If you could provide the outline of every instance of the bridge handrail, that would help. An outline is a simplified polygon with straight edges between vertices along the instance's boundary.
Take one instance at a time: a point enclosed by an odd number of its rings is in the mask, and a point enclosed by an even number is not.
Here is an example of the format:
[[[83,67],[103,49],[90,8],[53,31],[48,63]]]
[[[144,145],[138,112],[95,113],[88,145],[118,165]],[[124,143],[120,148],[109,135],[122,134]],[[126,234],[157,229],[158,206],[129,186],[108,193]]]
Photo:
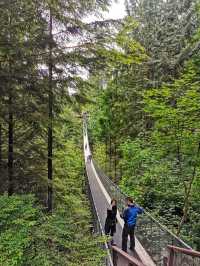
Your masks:
[[[187,249],[192,249],[191,247],[182,240],[179,238],[171,231],[164,225],[162,224],[154,217],[148,211],[144,210],[144,213],[149,217],[162,229],[164,230],[162,231],[166,231],[176,239],[180,242],[181,242],[183,246],[187,247]],[[112,184],[112,186],[114,186],[125,199],[128,196],[123,192],[122,192],[120,188],[108,177],[103,172],[99,167],[97,163],[96,163],[94,159],[93,158],[93,162],[95,167],[98,172],[99,174],[100,172],[100,176],[102,176],[106,179],[107,179],[108,182]]]
[[[168,255],[165,259],[164,261],[166,266],[175,266],[173,265],[180,266],[184,265],[193,266],[199,266],[200,264],[200,252],[198,252],[194,250],[190,250],[186,249],[171,245],[168,245],[167,247],[169,251]]]
[[[167,245],[174,245],[188,249],[192,248],[184,242],[168,229],[154,218],[149,212],[145,211],[144,215],[138,219],[138,225],[136,228],[136,235],[138,239],[143,246],[156,263],[156,265],[162,265],[163,260],[165,257]],[[123,207],[126,195],[121,191],[117,185],[106,176],[93,160],[93,163],[98,174],[102,182],[109,192],[111,197],[115,197],[118,201],[118,205]]]
[[[171,245],[168,245],[167,248],[174,251],[174,252],[181,253],[191,256],[195,257],[199,257],[200,259],[200,252],[194,250],[182,248]]]
[[[172,245],[191,250],[191,247],[184,242],[184,241],[179,238],[165,226],[162,224],[146,210],[145,210],[144,214],[141,218],[139,217],[136,229],[136,234],[139,241],[157,265],[163,265],[163,259],[165,259],[167,245]],[[116,198],[118,202],[118,206],[124,207],[124,200],[126,196],[116,184],[108,177],[105,174],[99,167],[97,163],[92,158],[93,165],[102,183],[110,196]],[[87,148],[90,155],[91,153],[89,147],[88,137],[87,130],[87,124],[84,120],[84,135],[87,140],[88,146]]]
[[[117,258],[116,258],[117,256],[116,255],[120,256],[128,263],[129,263],[134,266],[145,266],[142,262],[137,260],[137,259],[125,252],[123,250],[116,246],[113,246],[111,247],[113,251],[113,256],[114,266],[117,266],[117,261],[116,263]]]

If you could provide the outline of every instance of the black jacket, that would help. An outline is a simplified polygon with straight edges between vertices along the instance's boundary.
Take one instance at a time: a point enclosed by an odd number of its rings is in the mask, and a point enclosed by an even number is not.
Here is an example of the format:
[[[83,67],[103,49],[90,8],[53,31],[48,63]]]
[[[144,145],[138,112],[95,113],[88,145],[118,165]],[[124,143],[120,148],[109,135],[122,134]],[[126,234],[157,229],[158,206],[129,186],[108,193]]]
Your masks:
[[[107,209],[107,215],[106,222],[111,226],[116,224],[117,207],[118,206],[113,206],[112,209]]]

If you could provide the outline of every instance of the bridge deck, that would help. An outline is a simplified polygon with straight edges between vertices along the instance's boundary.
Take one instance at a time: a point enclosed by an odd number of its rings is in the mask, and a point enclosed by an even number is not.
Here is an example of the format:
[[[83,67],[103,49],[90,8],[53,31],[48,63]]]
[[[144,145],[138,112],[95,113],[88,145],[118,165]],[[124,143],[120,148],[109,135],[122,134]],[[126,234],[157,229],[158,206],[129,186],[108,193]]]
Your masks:
[[[121,256],[123,259],[127,256],[130,260],[138,262],[132,265],[140,265],[140,260],[142,265],[151,266],[175,265],[180,266],[184,265],[193,266],[199,266],[200,253],[195,251],[188,245],[162,224],[146,210],[145,210],[143,215],[138,218],[136,230],[135,252],[133,254],[129,249],[128,251],[129,255],[123,252]],[[89,194],[91,201],[95,221],[98,221],[96,230],[102,234],[107,213],[107,208],[111,201],[111,197],[117,198],[118,206],[121,209],[124,204],[125,198],[126,196],[114,182],[107,177],[93,160],[91,155],[87,132],[87,115],[83,113],[83,124],[84,146],[84,153],[86,169],[89,186]],[[122,231],[124,223],[120,216],[119,211],[117,214],[117,231],[114,237],[114,241],[119,248],[116,249],[119,256],[121,245]],[[111,256],[106,257],[106,265],[112,266]],[[117,264],[119,265],[125,266],[125,263]],[[137,258],[134,260],[133,257]]]
[[[88,179],[89,184],[90,188],[100,220],[102,227],[104,227],[107,211],[107,207],[109,206],[111,199],[110,195],[108,193],[102,183],[98,175],[92,160],[88,160],[88,156],[92,155],[91,154],[88,139],[87,132],[84,132],[84,152],[86,168]],[[155,266],[155,264],[148,254],[136,238],[135,254],[130,250],[128,250],[128,253],[136,258],[141,260],[144,265],[151,266]],[[118,221],[115,235],[114,236],[114,242],[118,245],[116,246],[121,247],[121,242],[122,230],[124,222],[123,221],[120,216],[119,211],[117,214],[117,219]]]

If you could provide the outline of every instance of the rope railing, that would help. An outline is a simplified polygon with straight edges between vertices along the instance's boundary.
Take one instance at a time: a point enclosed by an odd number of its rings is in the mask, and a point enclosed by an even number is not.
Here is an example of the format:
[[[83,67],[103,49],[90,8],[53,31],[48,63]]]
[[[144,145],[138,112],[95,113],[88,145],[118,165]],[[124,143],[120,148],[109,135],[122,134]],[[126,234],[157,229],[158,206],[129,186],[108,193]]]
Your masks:
[[[152,216],[149,212],[145,211],[143,215],[138,218],[136,230],[136,235],[138,239],[142,245],[158,266],[163,264],[163,260],[166,256],[167,251],[166,248],[169,245],[177,246],[178,247],[188,249],[192,248],[180,239],[163,225]],[[101,181],[106,189],[111,198],[115,198],[118,202],[118,206],[121,211],[124,207],[125,201],[126,196],[114,182],[108,178],[93,160],[94,165],[99,177],[100,177]]]

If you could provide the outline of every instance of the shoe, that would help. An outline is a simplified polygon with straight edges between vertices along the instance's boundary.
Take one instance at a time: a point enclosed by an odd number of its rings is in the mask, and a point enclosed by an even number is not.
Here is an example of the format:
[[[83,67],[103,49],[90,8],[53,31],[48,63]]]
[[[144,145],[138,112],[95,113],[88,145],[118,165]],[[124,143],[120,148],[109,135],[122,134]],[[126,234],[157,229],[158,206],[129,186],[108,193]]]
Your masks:
[[[108,248],[110,249],[112,246],[111,242],[109,240],[107,243]]]
[[[130,246],[130,250],[134,251],[135,249],[135,247]]]
[[[114,240],[111,240],[111,244],[112,246],[116,246],[117,245]]]
[[[122,248],[122,251],[126,252],[127,254],[127,250]]]

